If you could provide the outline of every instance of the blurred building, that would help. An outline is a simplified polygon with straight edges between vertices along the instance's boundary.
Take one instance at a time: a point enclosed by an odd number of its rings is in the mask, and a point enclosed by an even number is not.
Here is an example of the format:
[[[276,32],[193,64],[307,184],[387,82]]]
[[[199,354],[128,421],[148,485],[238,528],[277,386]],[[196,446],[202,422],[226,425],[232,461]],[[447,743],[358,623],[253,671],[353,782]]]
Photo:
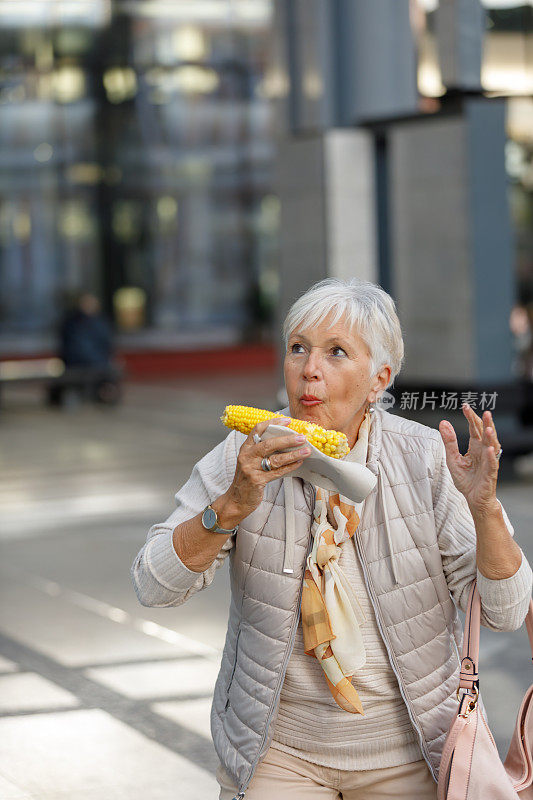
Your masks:
[[[55,326],[71,294],[82,288],[95,292],[112,319],[122,353],[168,353],[250,343],[279,344],[279,320],[297,294],[321,276],[357,274],[380,283],[394,295],[405,323],[408,374],[422,379],[431,372],[436,345],[442,349],[441,377],[504,377],[511,349],[509,313],[516,300],[533,296],[533,5],[497,0],[136,0],[0,0],[0,355],[48,353],[53,347]],[[435,310],[435,293],[443,303]]]
[[[264,83],[272,12],[270,1],[75,0],[0,0],[0,347],[3,355],[44,352],[53,347],[55,326],[72,294],[82,288],[95,292],[113,321],[121,348],[126,352],[199,348],[251,340],[268,342],[277,278],[276,256],[278,204],[272,185],[273,139],[271,110]]]
[[[407,356],[401,379],[413,383],[452,383],[458,388],[489,382],[512,383],[515,366],[510,317],[515,304],[533,303],[533,4],[499,0],[291,0],[274,4],[277,39],[286,45],[278,51],[279,82],[288,88],[277,101],[279,118],[286,121],[287,133],[278,138],[275,185],[281,202],[279,321],[294,298],[311,282],[330,275],[344,277],[355,274],[384,286],[396,300],[404,331]]]

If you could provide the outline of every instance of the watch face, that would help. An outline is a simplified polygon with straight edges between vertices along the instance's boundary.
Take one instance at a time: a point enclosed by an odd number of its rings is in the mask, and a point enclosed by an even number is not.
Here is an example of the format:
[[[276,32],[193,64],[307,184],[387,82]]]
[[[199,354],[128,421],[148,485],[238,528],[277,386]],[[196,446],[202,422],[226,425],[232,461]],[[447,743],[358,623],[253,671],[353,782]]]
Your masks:
[[[211,528],[216,525],[217,519],[215,511],[211,508],[206,508],[203,515],[203,523],[206,528]]]

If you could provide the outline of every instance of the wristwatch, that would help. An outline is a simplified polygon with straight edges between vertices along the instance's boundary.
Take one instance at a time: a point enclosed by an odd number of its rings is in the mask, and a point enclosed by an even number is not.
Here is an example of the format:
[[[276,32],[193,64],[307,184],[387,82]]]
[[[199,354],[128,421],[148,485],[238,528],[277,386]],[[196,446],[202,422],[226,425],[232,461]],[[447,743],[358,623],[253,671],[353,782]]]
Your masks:
[[[215,533],[219,533],[227,535],[236,533],[238,529],[238,525],[231,529],[224,529],[218,526],[218,518],[217,513],[211,505],[207,505],[202,514],[201,521],[205,529]]]

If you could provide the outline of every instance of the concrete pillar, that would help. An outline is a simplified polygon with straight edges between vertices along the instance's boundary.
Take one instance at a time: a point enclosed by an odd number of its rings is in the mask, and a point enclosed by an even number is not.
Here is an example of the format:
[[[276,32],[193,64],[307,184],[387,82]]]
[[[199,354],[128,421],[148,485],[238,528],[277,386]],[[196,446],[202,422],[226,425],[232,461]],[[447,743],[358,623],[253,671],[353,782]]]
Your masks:
[[[481,74],[482,54],[486,12],[479,0],[440,0],[436,13],[436,31],[438,56],[443,84],[449,89],[464,90],[481,90]]]
[[[373,145],[373,135],[364,129],[330,129],[326,133],[313,136],[283,139],[278,142],[275,180],[281,205],[280,228],[280,294],[276,330],[280,331],[283,320],[291,304],[314,283],[326,277],[343,277],[357,276],[377,282],[376,208]],[[284,350],[281,333],[279,333],[279,350],[282,361]]]
[[[511,379],[512,340],[508,322],[513,300],[512,240],[504,160],[505,130],[505,101],[476,98],[465,101],[463,112],[453,116],[400,122],[389,131],[390,155],[391,249],[393,288],[403,326],[406,349],[406,361],[401,377],[405,382],[504,381]]]
[[[281,113],[285,114],[285,125],[294,133],[313,133],[332,127],[357,125],[362,121],[414,113],[418,106],[416,75],[416,44],[410,24],[409,0],[291,0],[275,3],[273,26],[275,38],[282,36],[285,46],[283,61],[290,87],[287,103],[277,105]]]

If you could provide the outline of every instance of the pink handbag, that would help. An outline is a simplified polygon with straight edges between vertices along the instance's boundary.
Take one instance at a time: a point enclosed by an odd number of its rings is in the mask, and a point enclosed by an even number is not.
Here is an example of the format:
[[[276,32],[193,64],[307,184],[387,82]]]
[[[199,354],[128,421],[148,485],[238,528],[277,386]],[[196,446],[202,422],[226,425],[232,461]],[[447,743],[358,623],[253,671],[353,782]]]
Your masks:
[[[481,602],[475,579],[470,592],[466,614],[459,685],[457,692],[459,706],[446,738],[441,759],[437,792],[437,800],[533,800],[533,762],[532,758],[533,726],[532,710],[533,683],[528,689],[521,703],[508,753],[503,764],[500,758],[495,742],[486,720],[478,706],[479,682],[478,663],[479,651]],[[525,621],[531,648],[533,654],[533,602],[532,598]],[[459,698],[459,688],[468,690]]]

